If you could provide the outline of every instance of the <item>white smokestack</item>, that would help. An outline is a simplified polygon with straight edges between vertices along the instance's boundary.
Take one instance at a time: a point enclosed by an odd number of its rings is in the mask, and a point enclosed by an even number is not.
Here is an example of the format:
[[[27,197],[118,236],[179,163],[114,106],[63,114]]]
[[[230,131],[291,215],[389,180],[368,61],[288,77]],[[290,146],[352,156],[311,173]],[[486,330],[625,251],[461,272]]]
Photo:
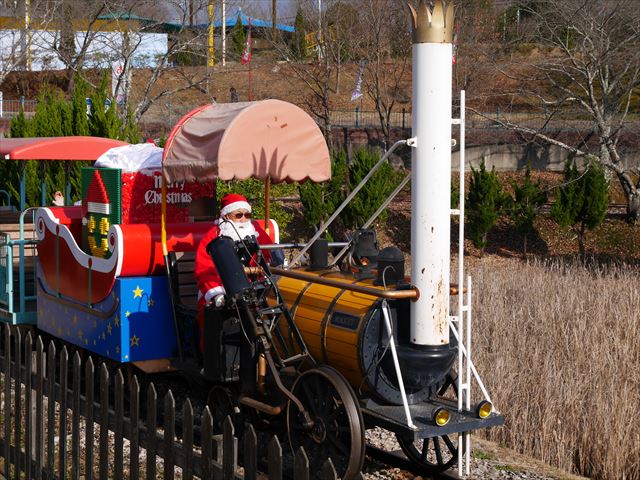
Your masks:
[[[411,241],[412,283],[419,289],[420,298],[411,304],[411,340],[414,344],[435,346],[449,343],[448,318],[449,314],[450,260],[451,127],[452,123],[452,61],[453,3],[436,0],[432,11],[424,0],[420,0],[416,9],[410,6],[413,19],[413,83],[412,106],[412,134],[418,144],[412,150],[412,206]]]

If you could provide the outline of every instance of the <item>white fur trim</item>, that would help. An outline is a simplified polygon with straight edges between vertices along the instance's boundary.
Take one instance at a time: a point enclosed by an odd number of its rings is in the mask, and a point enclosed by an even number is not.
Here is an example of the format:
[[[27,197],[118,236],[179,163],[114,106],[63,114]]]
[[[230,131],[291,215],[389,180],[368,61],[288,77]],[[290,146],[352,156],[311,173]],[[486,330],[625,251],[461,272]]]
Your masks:
[[[229,204],[223,208],[221,210],[219,215],[224,216],[236,210],[243,209],[247,210],[251,213],[251,207],[248,202],[242,201],[238,201]]]
[[[204,296],[206,302],[211,302],[212,298],[218,295],[225,294],[225,290],[223,286],[217,286],[207,291]]]

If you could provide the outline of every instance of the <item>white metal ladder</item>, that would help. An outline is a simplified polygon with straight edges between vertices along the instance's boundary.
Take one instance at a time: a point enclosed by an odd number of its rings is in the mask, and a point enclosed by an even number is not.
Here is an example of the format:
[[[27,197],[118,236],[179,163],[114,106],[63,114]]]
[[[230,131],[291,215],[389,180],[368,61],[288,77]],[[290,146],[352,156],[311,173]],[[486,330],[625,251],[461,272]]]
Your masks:
[[[471,358],[472,281],[469,275],[465,283],[464,260],[464,222],[465,200],[465,126],[465,104],[466,96],[463,89],[460,93],[460,118],[452,120],[452,124],[460,126],[459,169],[459,209],[451,209],[451,215],[457,215],[459,219],[458,278],[458,290],[457,315],[449,315],[449,326],[458,343],[458,376],[457,381],[458,403],[458,411],[471,410],[471,382],[473,374],[486,400],[492,402]],[[471,441],[470,432],[463,432],[458,438],[458,472],[460,476],[470,475]],[[466,284],[466,302],[464,292]]]

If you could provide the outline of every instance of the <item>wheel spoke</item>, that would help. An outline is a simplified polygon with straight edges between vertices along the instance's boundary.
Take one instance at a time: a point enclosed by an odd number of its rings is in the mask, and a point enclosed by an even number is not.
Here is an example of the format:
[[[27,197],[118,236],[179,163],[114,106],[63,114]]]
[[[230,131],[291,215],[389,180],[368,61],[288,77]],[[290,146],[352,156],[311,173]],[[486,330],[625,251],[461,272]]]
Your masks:
[[[444,441],[453,457],[457,457],[457,448],[451,440],[448,435],[443,435],[442,438]]]
[[[301,427],[299,414],[294,404],[289,402],[287,417],[290,444],[295,449],[302,445],[307,453],[312,469],[319,473],[323,463],[327,458],[331,458],[339,477],[352,476],[360,469],[364,458],[364,447],[359,442],[353,443],[351,439],[364,434],[362,430],[362,418],[355,398],[349,386],[339,373],[328,367],[321,367],[316,370],[309,370],[299,377],[292,390],[319,425],[311,431],[304,431]]]
[[[435,453],[436,455],[436,460],[438,465],[443,465],[443,460],[442,453],[440,445],[439,437],[433,437]]]
[[[307,406],[311,411],[312,415],[318,415],[318,407],[317,403],[318,399],[315,397],[313,392],[308,384],[302,381],[302,389],[307,399]]]
[[[422,462],[425,463],[427,462],[427,457],[429,449],[429,438],[425,438],[423,441],[422,450],[420,453],[420,457]]]
[[[348,454],[350,450],[350,448],[345,445],[345,444],[341,442],[339,438],[333,436],[329,436],[328,438],[329,440],[335,447],[339,452],[344,454]]]

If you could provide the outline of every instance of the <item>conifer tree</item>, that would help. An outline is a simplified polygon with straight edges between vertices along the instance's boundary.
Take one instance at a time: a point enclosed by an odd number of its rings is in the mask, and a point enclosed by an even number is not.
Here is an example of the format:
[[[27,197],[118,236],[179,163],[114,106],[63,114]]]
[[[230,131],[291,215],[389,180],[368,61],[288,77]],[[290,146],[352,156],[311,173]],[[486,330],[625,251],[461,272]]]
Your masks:
[[[307,54],[306,31],[304,19],[301,7],[299,5],[298,7],[294,23],[295,31],[292,36],[291,40],[290,49],[294,58],[297,60],[301,60],[305,58]]]
[[[307,224],[316,230],[322,227],[322,225],[345,198],[345,185],[347,170],[347,159],[346,152],[342,150],[332,155],[332,164],[331,168],[332,172],[331,178],[328,182],[317,183],[309,181],[299,184],[298,188],[304,212],[304,219]]]
[[[505,198],[502,187],[493,168],[490,172],[486,170],[485,162],[483,157],[479,170],[475,170],[472,166],[472,175],[466,202],[466,209],[467,225],[469,234],[476,247],[480,248],[482,255],[487,244],[487,235],[494,226],[499,217],[505,202]]]
[[[121,123],[117,113],[117,108],[114,101],[111,105],[107,104],[111,101],[108,94],[108,75],[105,73],[97,90],[90,96],[92,104],[88,123],[90,135],[94,136],[117,139],[121,137]]]
[[[529,164],[525,173],[525,177],[523,183],[511,182],[514,196],[509,198],[508,212],[510,217],[514,223],[517,231],[523,236],[523,256],[527,257],[527,242],[528,236],[534,229],[534,222],[540,208],[547,200],[547,195],[542,186],[541,181],[533,182],[531,178],[531,169]]]
[[[340,217],[347,228],[355,228],[364,224],[367,220],[380,206],[397,185],[399,181],[399,175],[386,161],[369,180],[342,212]],[[352,191],[371,170],[380,159],[380,155],[372,149],[364,148],[355,151],[348,173],[348,190]],[[387,216],[385,211],[380,216],[381,221]]]
[[[580,256],[584,258],[586,253],[585,244],[586,230],[592,230],[601,224],[605,217],[608,206],[609,196],[609,187],[602,166],[594,161],[590,162],[583,172],[579,171],[574,161],[568,160],[565,165],[563,184],[556,190],[556,201],[551,210],[551,216],[560,226],[565,228],[570,227],[577,235]]]
[[[245,46],[245,41],[246,39],[244,29],[240,15],[238,15],[236,23],[233,29],[231,34],[232,46],[232,50],[238,57],[238,58],[242,56]]]
[[[73,116],[72,122],[73,132],[74,135],[81,136],[89,135],[89,131],[86,100],[88,96],[88,86],[82,77],[78,76],[74,83],[75,86],[71,100]]]

